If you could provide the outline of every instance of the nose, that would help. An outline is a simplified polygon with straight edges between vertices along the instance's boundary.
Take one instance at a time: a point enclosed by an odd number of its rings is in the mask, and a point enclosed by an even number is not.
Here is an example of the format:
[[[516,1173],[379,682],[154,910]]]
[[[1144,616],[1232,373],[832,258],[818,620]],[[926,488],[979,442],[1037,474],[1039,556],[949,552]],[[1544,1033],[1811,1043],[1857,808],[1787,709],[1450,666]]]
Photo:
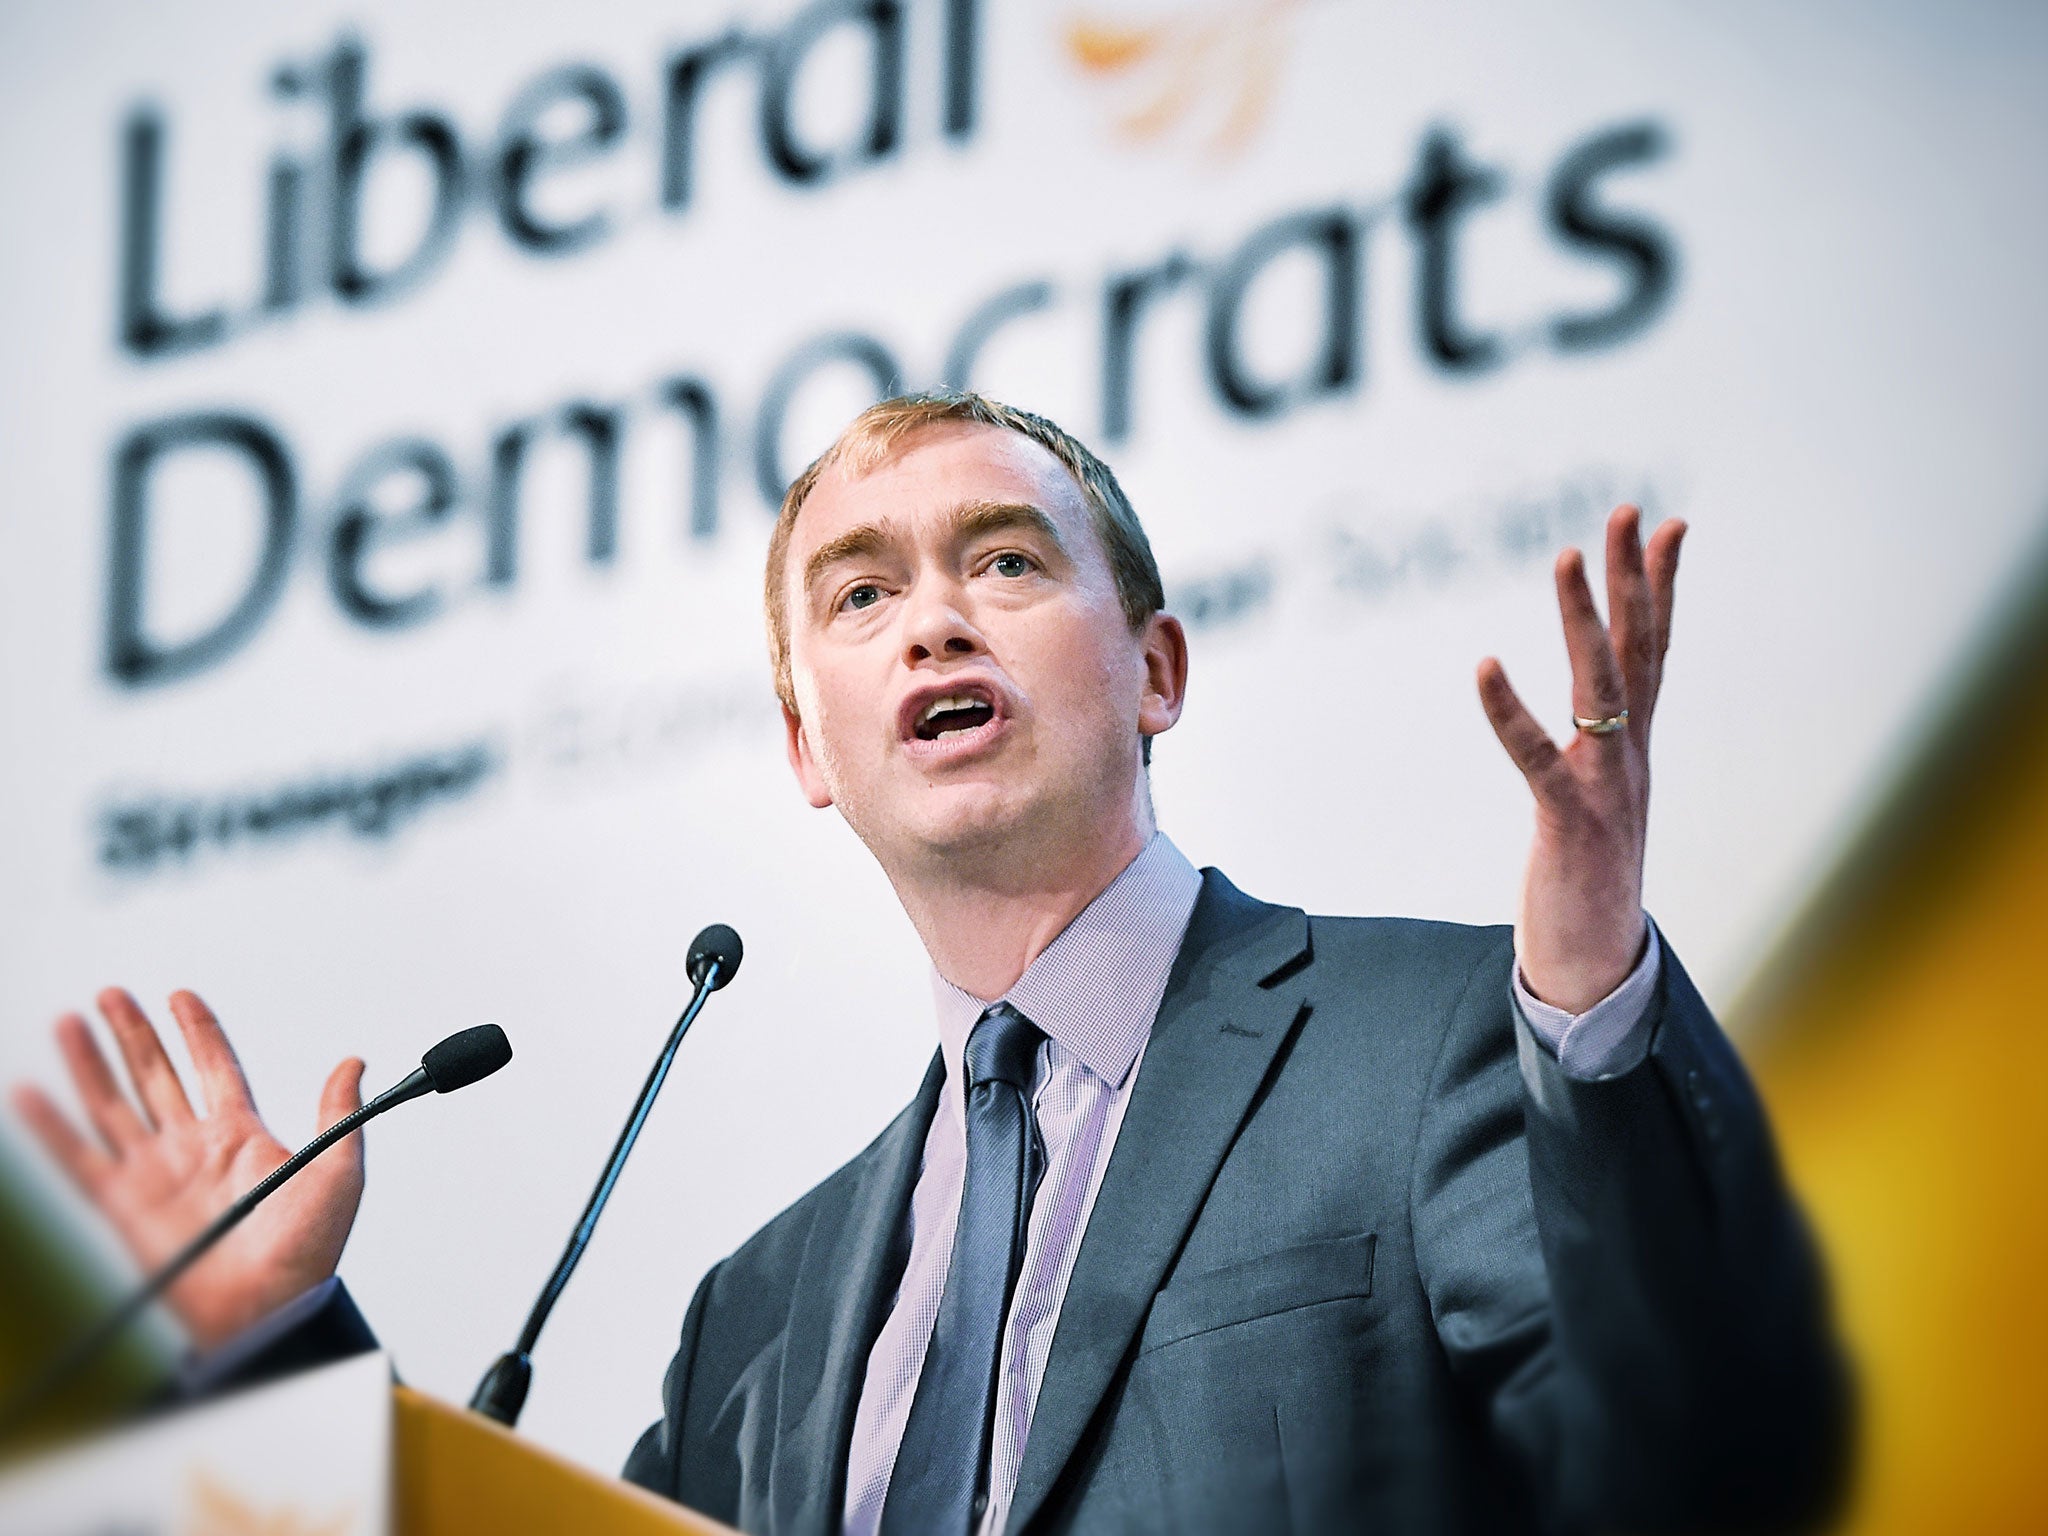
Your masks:
[[[964,612],[957,590],[943,582],[920,582],[905,607],[903,635],[904,661],[913,666],[937,658],[973,656],[986,650],[985,642]]]

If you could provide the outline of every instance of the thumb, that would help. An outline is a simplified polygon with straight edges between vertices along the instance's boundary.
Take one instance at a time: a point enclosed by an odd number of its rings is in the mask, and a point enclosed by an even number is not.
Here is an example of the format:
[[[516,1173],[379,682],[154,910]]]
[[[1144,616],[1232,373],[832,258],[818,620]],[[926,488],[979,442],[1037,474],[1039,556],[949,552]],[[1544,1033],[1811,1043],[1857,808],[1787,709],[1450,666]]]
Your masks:
[[[318,1129],[323,1132],[360,1107],[362,1103],[361,1084],[366,1062],[359,1058],[349,1058],[339,1063],[326,1080],[319,1103]]]

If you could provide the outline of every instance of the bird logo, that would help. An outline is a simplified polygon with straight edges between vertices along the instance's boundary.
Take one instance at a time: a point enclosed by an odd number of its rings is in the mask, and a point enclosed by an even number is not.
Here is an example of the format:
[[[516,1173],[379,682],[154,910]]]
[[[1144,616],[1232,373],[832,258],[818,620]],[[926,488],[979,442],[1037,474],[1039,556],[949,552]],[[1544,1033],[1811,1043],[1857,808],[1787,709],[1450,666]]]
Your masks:
[[[242,1497],[224,1481],[198,1469],[190,1477],[188,1506],[180,1528],[180,1536],[343,1536],[357,1524],[349,1511],[316,1520],[289,1509],[265,1509]]]
[[[1183,5],[1146,20],[1126,20],[1091,11],[1070,15],[1062,39],[1067,57],[1083,76],[1099,81],[1115,93],[1114,127],[1121,136],[1137,144],[1192,140],[1211,158],[1225,161],[1242,153],[1269,119],[1283,82],[1294,16],[1302,0],[1213,0],[1207,4]]]

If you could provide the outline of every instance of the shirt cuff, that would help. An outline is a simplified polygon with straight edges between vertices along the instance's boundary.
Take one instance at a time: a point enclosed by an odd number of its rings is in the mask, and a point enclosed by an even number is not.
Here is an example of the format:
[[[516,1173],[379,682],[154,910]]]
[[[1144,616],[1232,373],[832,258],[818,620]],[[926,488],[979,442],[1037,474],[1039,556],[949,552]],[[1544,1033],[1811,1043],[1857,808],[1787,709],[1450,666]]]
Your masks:
[[[1539,1043],[1554,1057],[1567,1077],[1580,1081],[1594,1081],[1631,1071],[1647,1055],[1651,1031],[1645,1027],[1661,976],[1662,939],[1654,923],[1645,914],[1646,940],[1636,966],[1615,990],[1585,1012],[1575,1015],[1540,1000],[1528,989],[1518,962],[1513,970],[1512,991],[1517,1011]]]
[[[339,1276],[330,1276],[210,1351],[190,1353],[180,1366],[176,1377],[178,1393],[189,1398],[204,1395],[235,1375],[240,1368],[328,1305],[340,1285]]]

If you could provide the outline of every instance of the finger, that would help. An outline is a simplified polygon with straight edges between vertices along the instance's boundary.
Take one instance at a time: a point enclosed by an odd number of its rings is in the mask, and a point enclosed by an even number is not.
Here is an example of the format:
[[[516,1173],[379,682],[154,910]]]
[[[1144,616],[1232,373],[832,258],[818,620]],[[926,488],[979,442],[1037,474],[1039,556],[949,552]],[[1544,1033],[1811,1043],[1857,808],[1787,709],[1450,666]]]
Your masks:
[[[318,1130],[323,1133],[362,1106],[361,1085],[365,1064],[360,1058],[350,1058],[339,1063],[326,1080],[320,1097]],[[364,1155],[364,1136],[358,1129],[345,1137],[315,1162],[331,1164],[335,1158],[350,1158],[360,1170]]]
[[[14,1090],[12,1098],[16,1111],[46,1151],[84,1193],[92,1197],[115,1169],[115,1161],[80,1132],[49,1096],[33,1086],[24,1085]]]
[[[1498,659],[1488,657],[1478,667],[1477,680],[1482,706],[1500,742],[1539,798],[1547,799],[1558,790],[1560,777],[1568,774],[1560,749],[1519,698]]]
[[[1660,663],[1669,646],[1675,597],[1675,584],[1683,541],[1689,529],[1684,520],[1672,519],[1664,522],[1654,531],[1649,542],[1646,563],[1655,614],[1656,644]]]
[[[1556,587],[1572,674],[1573,711],[1581,717],[1604,718],[1621,713],[1628,706],[1625,686],[1609,633],[1595,605],[1581,552],[1570,548],[1559,557],[1555,572]],[[1611,742],[1621,740],[1625,734],[1617,731],[1604,738]]]
[[[189,1122],[195,1119],[182,1085],[153,1025],[129,993],[120,988],[107,988],[97,996],[99,1008],[113,1032],[146,1115],[156,1127]]]
[[[320,1099],[318,1131],[323,1132],[362,1106],[361,1083],[366,1064],[359,1058],[350,1058],[340,1062],[325,1081]]]
[[[150,1133],[120,1088],[84,1017],[71,1013],[59,1020],[56,1029],[58,1044],[88,1117],[109,1150],[117,1157],[147,1139]]]
[[[1657,692],[1659,651],[1657,643],[1655,608],[1646,571],[1640,528],[1640,511],[1630,504],[1617,508],[1607,524],[1605,558],[1608,610],[1611,620],[1612,646],[1620,662],[1632,728],[1646,730]]]
[[[170,996],[170,1008],[177,1021],[196,1070],[209,1115],[217,1115],[229,1110],[255,1110],[248,1082],[234,1050],[212,1010],[196,994],[183,989]]]

